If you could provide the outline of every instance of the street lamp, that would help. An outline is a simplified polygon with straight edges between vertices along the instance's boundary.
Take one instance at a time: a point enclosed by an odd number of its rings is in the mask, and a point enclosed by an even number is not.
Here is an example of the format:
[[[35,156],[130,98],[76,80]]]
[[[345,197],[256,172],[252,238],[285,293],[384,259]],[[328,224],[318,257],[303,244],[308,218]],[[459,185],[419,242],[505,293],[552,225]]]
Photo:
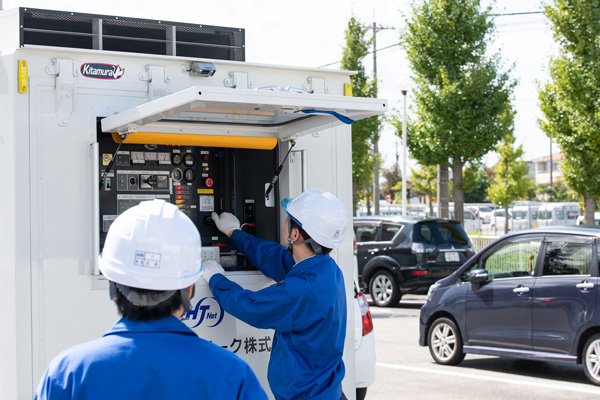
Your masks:
[[[403,96],[403,111],[402,134],[402,199],[402,215],[407,217],[407,190],[406,185],[407,165],[407,100],[408,86],[405,82],[401,88],[401,92]]]

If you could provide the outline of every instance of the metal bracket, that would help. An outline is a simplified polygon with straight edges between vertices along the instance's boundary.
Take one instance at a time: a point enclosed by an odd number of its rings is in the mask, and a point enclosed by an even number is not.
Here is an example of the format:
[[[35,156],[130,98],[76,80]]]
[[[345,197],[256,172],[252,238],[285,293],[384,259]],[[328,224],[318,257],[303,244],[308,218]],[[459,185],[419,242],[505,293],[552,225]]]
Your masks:
[[[228,87],[240,89],[248,89],[250,85],[248,78],[248,73],[244,72],[234,71],[229,73],[230,79],[224,79],[224,85]]]
[[[325,78],[320,78],[310,77],[307,79],[308,83],[303,85],[303,89],[308,91],[313,94],[325,94],[329,91],[325,84]]]
[[[75,99],[75,86],[76,88],[74,63],[72,59],[63,59],[57,58],[52,60],[53,64],[46,67],[46,73],[50,75],[56,75],[55,90],[54,108],[59,126],[68,126],[70,122],[70,117],[72,113]]]
[[[149,65],[145,65],[146,72],[140,73],[140,80],[149,82],[148,87],[148,102],[163,97],[167,96],[167,86],[166,84],[170,81],[170,77],[166,75],[166,68],[163,66]]]

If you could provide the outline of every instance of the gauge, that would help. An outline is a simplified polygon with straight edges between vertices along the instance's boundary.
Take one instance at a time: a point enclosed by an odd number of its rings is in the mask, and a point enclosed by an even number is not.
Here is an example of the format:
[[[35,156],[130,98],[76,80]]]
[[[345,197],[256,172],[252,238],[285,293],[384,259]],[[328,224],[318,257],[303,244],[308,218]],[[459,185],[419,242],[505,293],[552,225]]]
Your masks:
[[[178,168],[176,168],[172,170],[171,174],[171,178],[176,182],[180,182],[183,176],[182,170]]]
[[[157,152],[158,158],[158,160],[160,164],[169,164],[170,162],[170,154],[165,152],[159,152],[158,154]]]
[[[195,179],[196,175],[195,171],[192,169],[187,169],[185,172],[185,179],[187,182],[191,182]]]
[[[194,154],[188,153],[184,155],[184,161],[185,165],[189,167],[194,165],[195,159],[193,155]]]
[[[145,162],[144,156],[144,152],[136,152],[132,151],[131,154],[131,161],[135,164],[144,164]]]
[[[148,161],[157,161],[158,159],[157,153],[151,152],[145,152],[144,155],[144,159]]]
[[[182,157],[181,154],[177,153],[174,153],[172,157],[172,163],[177,166],[181,165],[182,161]]]

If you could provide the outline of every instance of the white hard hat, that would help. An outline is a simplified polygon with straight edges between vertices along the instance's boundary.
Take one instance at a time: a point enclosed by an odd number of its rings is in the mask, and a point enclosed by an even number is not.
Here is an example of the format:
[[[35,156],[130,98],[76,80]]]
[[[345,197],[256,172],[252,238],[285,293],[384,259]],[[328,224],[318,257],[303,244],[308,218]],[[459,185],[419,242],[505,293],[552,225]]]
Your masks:
[[[324,247],[332,249],[336,248],[342,241],[347,222],[347,210],[340,200],[330,193],[318,188],[310,188],[295,198],[284,198],[281,203],[284,209],[290,217],[298,223],[315,242]]]
[[[103,250],[99,257],[99,268],[103,275],[112,282],[135,288],[162,291],[182,289],[194,284],[201,276],[203,271],[201,260],[201,242],[199,232],[191,220],[174,205],[161,200],[143,201],[138,205],[127,210],[117,217],[110,227],[106,239]]]

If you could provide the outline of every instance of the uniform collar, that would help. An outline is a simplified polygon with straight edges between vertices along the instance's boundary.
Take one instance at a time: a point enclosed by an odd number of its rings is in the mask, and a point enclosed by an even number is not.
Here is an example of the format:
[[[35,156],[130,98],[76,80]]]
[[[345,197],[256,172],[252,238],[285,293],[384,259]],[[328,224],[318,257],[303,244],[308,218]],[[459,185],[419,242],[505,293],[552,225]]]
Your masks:
[[[124,318],[120,318],[104,336],[115,334],[130,332],[145,332],[149,333],[160,332],[168,332],[192,335],[197,335],[182,322],[173,316],[169,316],[169,317],[157,320],[147,321],[135,321]]]
[[[304,271],[311,269],[315,266],[324,262],[330,258],[329,254],[325,255],[321,254],[316,254],[306,258],[302,260],[295,264],[291,270],[289,271],[287,276],[293,276],[303,272]]]

